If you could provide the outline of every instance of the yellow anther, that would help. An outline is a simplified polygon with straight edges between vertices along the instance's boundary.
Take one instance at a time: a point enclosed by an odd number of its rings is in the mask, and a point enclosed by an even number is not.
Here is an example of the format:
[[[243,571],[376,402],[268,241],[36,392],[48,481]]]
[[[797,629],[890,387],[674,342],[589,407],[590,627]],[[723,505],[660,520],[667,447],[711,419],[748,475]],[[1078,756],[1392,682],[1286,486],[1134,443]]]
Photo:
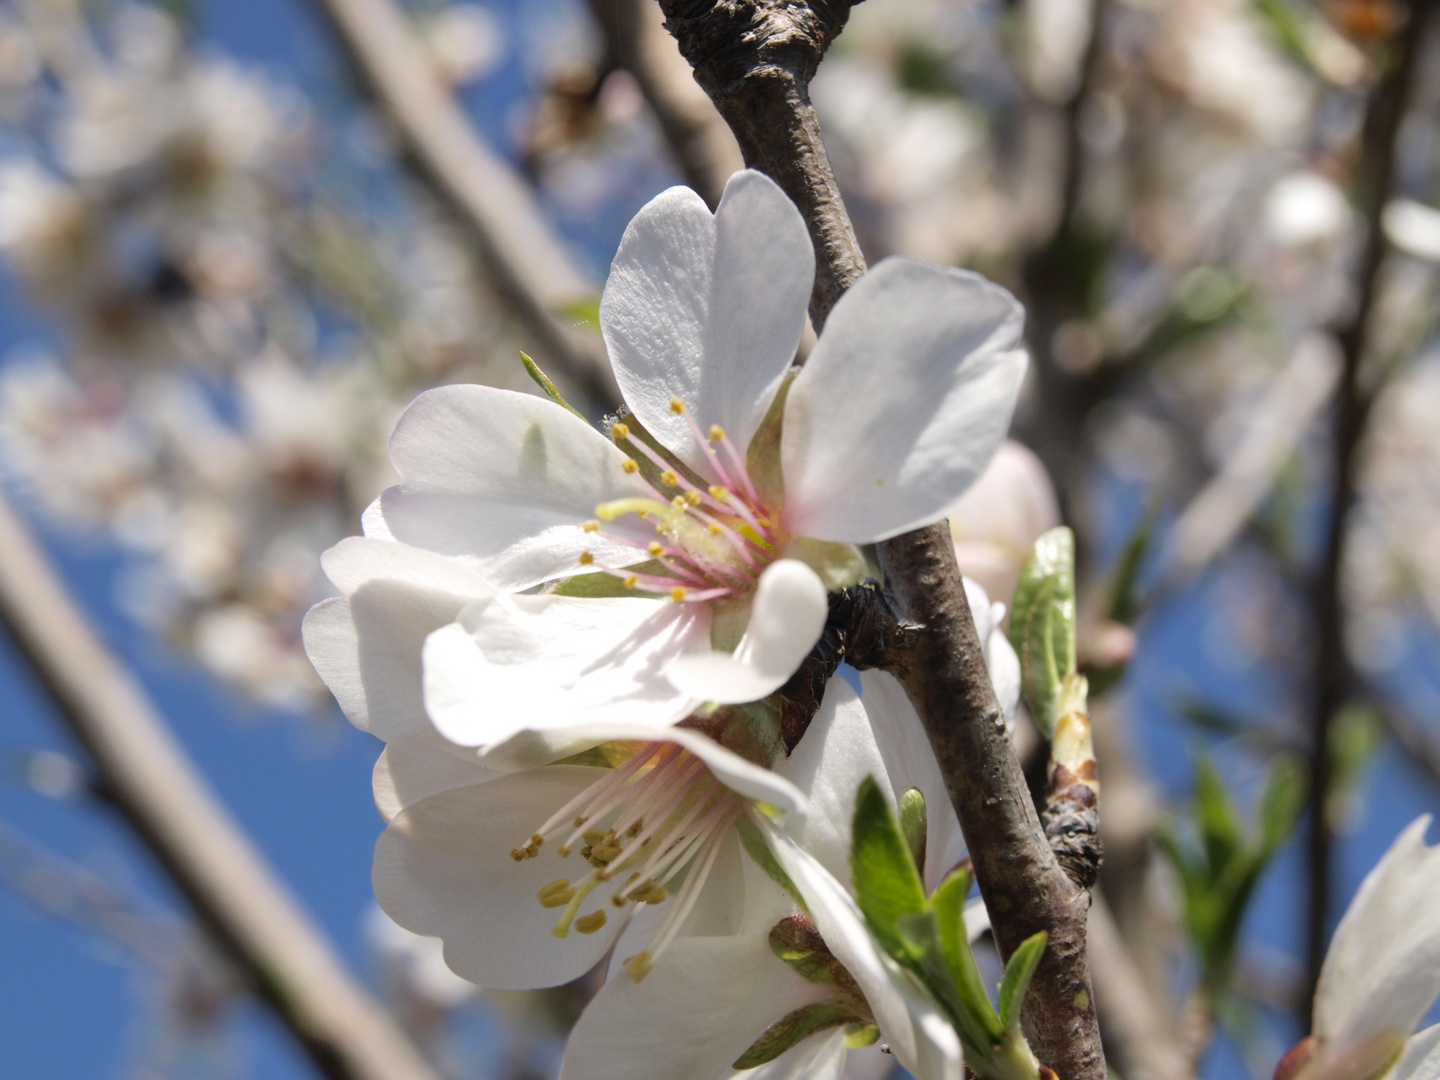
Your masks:
[[[536,833],[532,833],[529,839],[531,845],[538,847],[543,845],[544,841],[544,837],[540,834]]]
[[[677,495],[672,499],[671,504],[674,508],[683,512],[689,507],[686,498],[682,495]]]
[[[639,835],[643,828],[643,818],[638,818],[626,831],[626,835],[632,838]]]
[[[622,463],[622,470],[628,474],[634,474],[638,472],[639,466],[633,459],[627,458]]]
[[[726,501],[731,497],[731,493],[728,488],[720,485],[713,485],[709,487],[709,494],[718,501],[722,502]]]
[[[563,907],[574,898],[576,891],[569,881],[564,879],[558,879],[541,888],[536,895],[543,907],[548,908]]]
[[[661,473],[660,479],[663,485],[673,487],[679,485],[679,479],[675,472],[671,470],[666,470]]]
[[[585,824],[588,820],[588,816],[577,816],[573,821],[573,828],[579,828]]]
[[[712,424],[708,430],[708,436],[711,441],[722,441],[725,437],[725,433],[722,427],[717,424]]]
[[[607,837],[607,831],[599,828],[592,828],[586,830],[583,834],[583,838],[587,844],[592,845],[601,843]]]
[[[651,541],[648,546],[647,549],[650,554],[657,557],[664,553],[664,546],[657,541]]]
[[[720,535],[723,531],[720,525],[712,522],[708,526],[708,531],[713,535]]]
[[[617,441],[625,440],[630,436],[630,430],[627,424],[617,422],[612,428],[612,436]]]
[[[623,580],[623,586],[627,589],[632,589],[636,588],[638,581],[637,575],[629,574]]]
[[[588,533],[598,532],[601,526],[598,520],[590,520],[589,521],[583,522],[581,526],[584,531]]]
[[[631,899],[618,893],[612,896],[612,904],[617,907],[624,907]]]
[[[606,912],[601,908],[590,914],[576,919],[573,925],[576,930],[583,934],[591,934],[597,932],[606,924],[607,918]]]
[[[692,490],[686,492],[684,497],[691,506],[699,506],[702,501],[702,496],[696,491]]]
[[[588,566],[594,563],[594,559],[593,554],[587,551],[580,553],[578,560],[579,564],[583,566]]]
[[[520,862],[526,860],[526,851],[522,848],[516,848],[510,850],[510,857],[515,861]]]
[[[672,412],[678,415],[685,413],[685,405],[678,397],[672,397],[669,403],[669,407]]]
[[[557,853],[562,857],[567,857],[573,853],[573,848],[568,845],[561,844],[557,849]]]
[[[685,598],[687,590],[681,586],[675,586],[670,591],[671,598],[676,601],[681,601]]]
[[[647,510],[642,509],[637,511],[637,516],[642,520],[648,520],[651,513]]]
[[[654,966],[648,951],[639,954],[626,963],[626,969],[634,982],[641,982]]]

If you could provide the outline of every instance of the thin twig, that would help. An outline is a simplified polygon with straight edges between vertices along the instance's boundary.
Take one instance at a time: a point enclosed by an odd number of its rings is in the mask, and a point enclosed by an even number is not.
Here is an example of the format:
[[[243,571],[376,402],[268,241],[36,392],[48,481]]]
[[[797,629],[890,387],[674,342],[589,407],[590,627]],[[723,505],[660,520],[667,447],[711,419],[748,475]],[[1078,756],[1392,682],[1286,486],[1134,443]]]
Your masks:
[[[881,665],[899,677],[925,725],[963,828],[1001,952],[1007,957],[1029,935],[1045,930],[1049,941],[1024,1006],[1024,1025],[1038,1058],[1067,1080],[1103,1080],[1106,1075],[1085,951],[1085,920],[1090,896],[1066,876],[1045,838],[992,688],[960,576],[947,523],[943,522],[879,544],[888,603],[905,631],[894,637]],[[747,164],[772,176],[801,209],[816,248],[817,274],[809,311],[818,330],[839,296],[864,273],[866,267],[828,162],[807,87],[825,51],[848,19],[851,0],[660,0],[666,23],[700,82],[735,133]]]
[[[321,1074],[336,1080],[436,1080],[434,1074],[383,1009],[354,982],[319,931],[192,766],[133,676],[106,650],[20,520],[0,496],[0,621],[50,697],[57,713],[89,757],[101,793],[126,820],[192,906],[197,917],[230,962],[293,1035]]]
[[[1392,185],[1404,112],[1419,66],[1417,62],[1435,0],[1416,0],[1410,6],[1410,22],[1401,35],[1394,64],[1368,101],[1353,196],[1364,216],[1357,275],[1356,303],[1350,318],[1336,330],[1342,358],[1331,439],[1331,479],[1321,560],[1310,589],[1317,630],[1309,750],[1310,771],[1307,942],[1308,986],[1313,993],[1325,954],[1331,910],[1330,890],[1333,839],[1325,808],[1331,783],[1330,724],[1349,692],[1341,577],[1346,545],[1346,520],[1356,494],[1357,455],[1371,401],[1362,384],[1362,365],[1378,296],[1380,270],[1389,249],[1380,218]]]
[[[665,31],[661,12],[654,0],[589,0],[593,16],[613,62],[632,74],[652,110],[685,182],[714,210],[730,175],[744,166],[735,138],[707,95],[698,86],[689,65],[680,54],[672,37]]]
[[[609,406],[618,396],[599,336],[568,325],[563,313],[573,306],[593,302],[599,289],[576,265],[546,221],[527,186],[508,165],[485,145],[422,49],[403,13],[391,0],[316,0],[338,37],[361,84],[389,116],[401,138],[410,163],[470,230],[500,287],[537,340],[534,354],[581,386],[597,404]]]
[[[1333,393],[1339,366],[1331,338],[1316,334],[1301,339],[1285,367],[1278,372],[1253,411],[1252,421],[1232,446],[1214,477],[1187,503],[1170,532],[1165,559],[1168,576],[1189,579],[1232,545],[1273,486],[1277,475],[1298,446]]]

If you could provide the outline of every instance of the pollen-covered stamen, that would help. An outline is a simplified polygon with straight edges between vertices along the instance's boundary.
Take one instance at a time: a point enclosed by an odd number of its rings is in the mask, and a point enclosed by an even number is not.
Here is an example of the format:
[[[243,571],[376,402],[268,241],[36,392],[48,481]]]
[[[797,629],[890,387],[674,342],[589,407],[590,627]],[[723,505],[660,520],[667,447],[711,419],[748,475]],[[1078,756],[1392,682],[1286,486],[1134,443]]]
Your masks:
[[[560,809],[519,850],[524,858],[537,857],[546,839],[569,834],[557,847],[562,856],[583,842],[582,855],[592,868],[578,880],[556,879],[538,890],[537,901],[545,908],[561,908],[553,933],[566,938],[572,928],[582,934],[596,933],[606,925],[605,904],[582,915],[588,897],[604,883],[622,875],[625,883],[610,896],[614,907],[664,903],[674,896],[673,913],[662,924],[648,956],[656,957],[674,935],[675,918],[683,919],[691,909],[725,835],[743,809],[743,800],[718,781],[700,759],[670,742],[647,745]],[[643,962],[631,968],[639,978],[648,967]]]

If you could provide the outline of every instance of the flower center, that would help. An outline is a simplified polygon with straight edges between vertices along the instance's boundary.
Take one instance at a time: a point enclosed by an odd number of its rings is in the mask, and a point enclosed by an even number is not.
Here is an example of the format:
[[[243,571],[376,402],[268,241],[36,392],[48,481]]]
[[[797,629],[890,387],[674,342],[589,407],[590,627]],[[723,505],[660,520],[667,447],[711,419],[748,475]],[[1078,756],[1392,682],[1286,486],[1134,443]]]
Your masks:
[[[760,499],[740,453],[719,425],[712,425],[704,434],[678,398],[671,398],[671,411],[686,418],[720,482],[701,489],[622,423],[615,423],[611,432],[617,443],[628,444],[659,469],[659,487],[641,477],[650,495],[612,501],[596,506],[597,520],[584,523],[583,528],[613,542],[643,550],[658,564],[658,572],[646,573],[598,564],[588,551],[580,556],[580,565],[619,577],[627,588],[668,595],[676,601],[706,601],[749,592],[781,546],[779,532]],[[653,524],[657,538],[645,544],[628,536],[604,530],[604,525],[631,514]],[[626,473],[639,474],[639,464],[631,458],[624,463]]]
[[[607,923],[604,901],[583,917],[578,912],[589,896],[608,881],[620,880],[609,896],[613,907],[659,905],[675,894],[666,917],[647,949],[625,963],[635,981],[642,979],[691,911],[717,858],[725,836],[743,811],[744,800],[718,781],[700,759],[671,742],[646,743],[629,760],[581,792],[510,854],[517,862],[539,857],[545,841],[563,838],[555,850],[562,859],[577,851],[592,869],[577,880],[559,879],[544,886],[536,895],[542,907],[563,909],[552,933],[564,939],[572,927],[583,934],[595,933]]]

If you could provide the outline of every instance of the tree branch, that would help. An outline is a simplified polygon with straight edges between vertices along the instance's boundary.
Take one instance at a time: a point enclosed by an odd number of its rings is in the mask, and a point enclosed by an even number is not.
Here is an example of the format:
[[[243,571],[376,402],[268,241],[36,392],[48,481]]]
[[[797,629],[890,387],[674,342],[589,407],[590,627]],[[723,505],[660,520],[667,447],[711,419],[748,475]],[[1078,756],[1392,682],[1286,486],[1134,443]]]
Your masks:
[[[581,272],[551,229],[522,179],[484,144],[423,51],[403,13],[391,0],[316,0],[332,26],[363,88],[385,110],[401,137],[410,164],[470,230],[499,286],[538,342],[535,352],[585,390],[598,404],[607,405],[619,398],[600,337],[566,324],[561,315],[571,305],[593,301],[599,288]]]
[[[1380,219],[1392,185],[1402,120],[1419,67],[1417,63],[1435,6],[1434,0],[1414,0],[1409,7],[1409,24],[1401,33],[1394,65],[1372,93],[1367,106],[1353,196],[1365,215],[1357,275],[1357,299],[1351,317],[1335,330],[1342,354],[1331,440],[1331,482],[1321,561],[1311,584],[1311,601],[1317,625],[1309,755],[1311,775],[1309,806],[1309,895],[1307,927],[1308,985],[1312,996],[1325,955],[1331,911],[1330,892],[1333,836],[1325,811],[1331,776],[1329,741],[1330,724],[1349,692],[1341,577],[1346,545],[1346,520],[1356,494],[1357,451],[1364,431],[1370,398],[1362,384],[1362,363],[1379,292],[1379,273],[1388,249]]]
[[[383,1009],[353,981],[320,933],[196,772],[137,683],[101,643],[19,519],[0,496],[0,621],[53,701],[58,714],[91,759],[103,795],[127,821],[192,906],[199,921],[256,994],[291,1032],[321,1074],[334,1080],[437,1080],[432,1071]]]
[[[688,64],[678,52],[675,42],[665,30],[660,10],[653,0],[588,0],[612,61],[633,75],[654,114],[686,184],[702,196],[713,210],[718,204],[728,177],[744,165],[734,137],[708,96],[697,85]]]
[[[1103,1080],[1106,1075],[1085,951],[1085,921],[1089,898],[1062,871],[1044,835],[995,697],[956,563],[948,525],[943,522],[879,544],[887,603],[902,629],[880,661],[901,680],[925,725],[970,847],[976,873],[1002,954],[1008,957],[1023,940],[1041,929],[1050,935],[1024,1008],[1025,1026],[1036,1055],[1066,1080]],[[826,156],[807,87],[827,47],[844,26],[851,4],[844,0],[660,0],[666,23],[705,89],[735,133],[747,164],[772,176],[801,209],[816,247],[817,273],[809,311],[818,330],[839,296],[864,273],[865,265]]]

